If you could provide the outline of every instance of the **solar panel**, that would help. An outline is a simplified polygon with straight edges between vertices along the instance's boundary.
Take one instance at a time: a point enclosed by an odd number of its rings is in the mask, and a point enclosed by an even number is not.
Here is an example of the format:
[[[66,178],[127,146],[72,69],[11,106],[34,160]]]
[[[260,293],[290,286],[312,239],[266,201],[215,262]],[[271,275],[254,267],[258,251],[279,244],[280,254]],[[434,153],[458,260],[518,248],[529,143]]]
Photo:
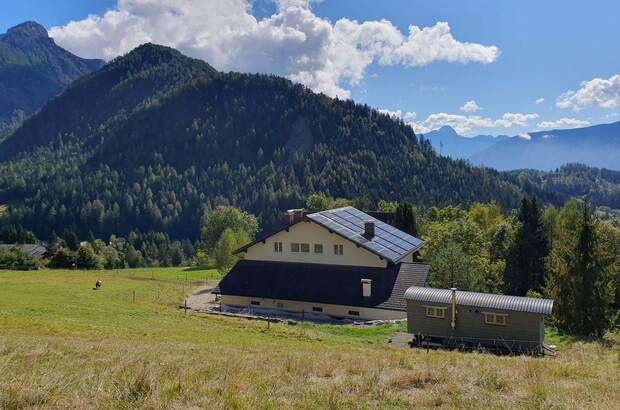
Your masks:
[[[346,207],[337,209],[308,214],[308,218],[321,225],[329,229],[390,261],[395,262],[420,246],[423,241],[397,229],[352,207]],[[369,239],[363,235],[364,229],[364,223],[372,220],[375,224],[375,236]]]

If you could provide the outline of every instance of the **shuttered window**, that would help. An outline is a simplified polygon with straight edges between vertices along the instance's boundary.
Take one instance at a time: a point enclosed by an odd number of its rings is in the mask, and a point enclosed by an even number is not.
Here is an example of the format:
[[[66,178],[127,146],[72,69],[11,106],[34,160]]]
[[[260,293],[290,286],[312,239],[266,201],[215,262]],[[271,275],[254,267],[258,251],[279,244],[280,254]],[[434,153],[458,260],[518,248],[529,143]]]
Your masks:
[[[506,324],[506,319],[507,315],[506,314],[502,314],[489,312],[483,312],[484,318],[484,323],[490,325],[501,326],[505,326]]]
[[[425,310],[425,313],[426,317],[435,318],[445,318],[447,308],[445,307],[429,306],[424,306]]]

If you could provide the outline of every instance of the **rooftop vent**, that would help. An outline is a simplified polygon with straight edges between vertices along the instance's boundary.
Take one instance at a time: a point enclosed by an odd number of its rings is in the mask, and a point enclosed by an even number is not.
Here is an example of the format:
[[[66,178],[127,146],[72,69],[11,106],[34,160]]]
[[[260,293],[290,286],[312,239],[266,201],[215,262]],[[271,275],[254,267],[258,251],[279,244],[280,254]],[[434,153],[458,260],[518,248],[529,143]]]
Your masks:
[[[303,209],[289,209],[291,210],[287,210],[285,214],[286,222],[291,225],[300,221],[303,219]]]
[[[364,222],[364,236],[369,237],[374,237],[375,235],[375,225],[374,221],[370,221],[370,220]]]

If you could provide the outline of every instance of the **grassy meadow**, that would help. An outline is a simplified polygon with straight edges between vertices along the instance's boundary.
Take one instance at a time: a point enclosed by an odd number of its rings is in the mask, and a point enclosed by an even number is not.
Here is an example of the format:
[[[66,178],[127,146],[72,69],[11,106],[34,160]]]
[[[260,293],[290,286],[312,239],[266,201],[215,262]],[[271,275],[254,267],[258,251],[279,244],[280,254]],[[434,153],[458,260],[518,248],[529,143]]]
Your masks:
[[[171,268],[110,271],[70,271],[0,272],[0,409],[39,408],[86,408],[123,409],[146,408],[272,409],[293,408],[405,408],[416,407],[473,408],[571,408],[614,409],[620,402],[620,335],[612,334],[603,342],[579,341],[550,332],[549,339],[560,346],[558,358],[498,357],[493,355],[394,348],[385,343],[386,336],[404,329],[403,325],[358,328],[308,324],[295,326],[260,322],[202,314],[185,313],[177,308],[192,289],[217,278],[217,272]],[[92,290],[97,279],[103,282],[102,290]]]

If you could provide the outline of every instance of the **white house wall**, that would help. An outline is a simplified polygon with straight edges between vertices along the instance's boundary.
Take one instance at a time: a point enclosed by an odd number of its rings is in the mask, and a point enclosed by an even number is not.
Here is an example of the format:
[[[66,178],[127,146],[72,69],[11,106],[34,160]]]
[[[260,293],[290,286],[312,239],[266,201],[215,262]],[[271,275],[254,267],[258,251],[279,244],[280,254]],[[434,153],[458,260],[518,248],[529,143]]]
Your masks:
[[[323,227],[312,222],[304,222],[290,226],[289,232],[282,231],[266,239],[265,243],[260,242],[247,249],[244,258],[250,260],[284,262],[310,263],[340,265],[378,267],[387,267],[387,261],[367,250],[356,245],[352,242],[343,238],[335,233],[331,233]],[[310,248],[308,253],[296,252],[291,252],[291,243],[308,243]],[[334,255],[334,245],[343,245],[343,255]],[[314,244],[323,244],[323,254],[314,253]],[[274,242],[282,242],[282,252],[274,252]]]
[[[372,320],[390,320],[405,319],[407,315],[405,311],[400,311],[384,309],[370,308],[328,304],[282,300],[269,299],[254,297],[248,297],[225,295],[221,295],[221,303],[224,310],[226,306],[261,309],[272,309],[297,313],[306,312],[311,313],[314,306],[323,308],[322,314],[338,317],[344,317],[353,319]],[[351,315],[349,311],[354,311],[359,312],[359,316]],[[252,301],[261,303],[259,305],[251,305]]]

